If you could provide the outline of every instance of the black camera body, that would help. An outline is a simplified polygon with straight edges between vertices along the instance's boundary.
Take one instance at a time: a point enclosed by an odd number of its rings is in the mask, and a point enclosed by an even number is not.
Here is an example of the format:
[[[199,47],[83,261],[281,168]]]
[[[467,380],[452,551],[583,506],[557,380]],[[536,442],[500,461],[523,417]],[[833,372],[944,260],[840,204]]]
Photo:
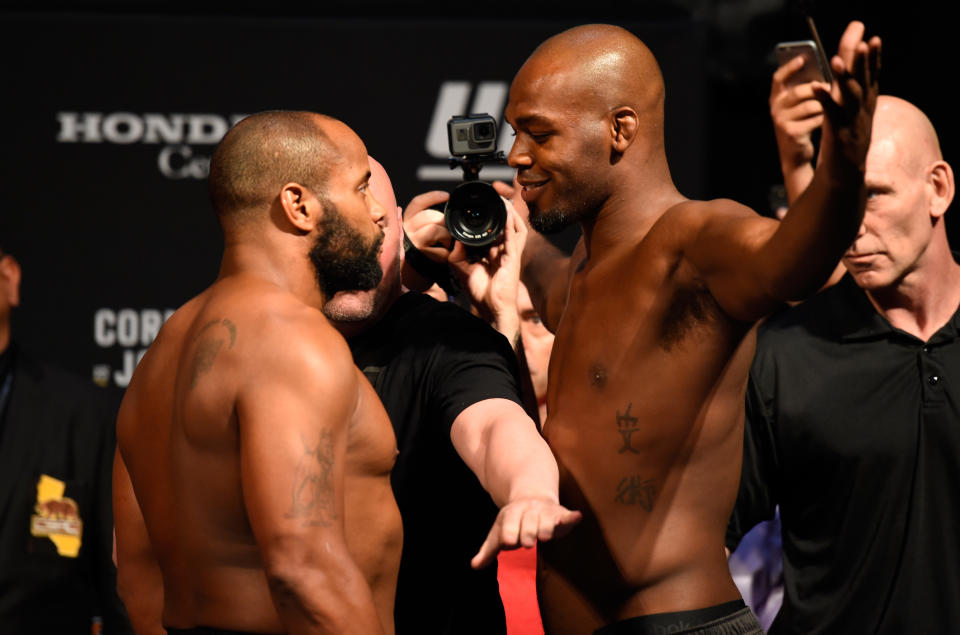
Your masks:
[[[448,122],[448,142],[451,155],[450,168],[463,168],[464,181],[454,189],[444,209],[445,223],[454,239],[464,244],[471,259],[481,258],[488,247],[499,239],[503,232],[506,222],[506,206],[492,185],[479,180],[479,171],[485,163],[506,163],[503,152],[497,150],[497,123],[494,117],[484,113],[450,118]]]

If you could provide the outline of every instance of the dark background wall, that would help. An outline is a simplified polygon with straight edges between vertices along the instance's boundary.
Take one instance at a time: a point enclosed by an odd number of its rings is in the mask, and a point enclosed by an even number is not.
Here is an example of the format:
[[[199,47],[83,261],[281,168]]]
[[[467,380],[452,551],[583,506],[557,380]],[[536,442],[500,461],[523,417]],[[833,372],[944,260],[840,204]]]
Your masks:
[[[885,40],[882,90],[911,100],[927,112],[939,130],[948,162],[956,155],[956,135],[948,95],[955,56],[936,2],[916,2],[907,10],[873,2],[842,2],[799,5],[782,1],[690,2],[597,3],[564,9],[550,3],[443,5],[421,2],[331,2],[309,11],[268,2],[224,5],[197,3],[54,3],[8,4],[0,13],[0,86],[3,92],[4,145],[0,158],[0,244],[19,257],[24,269],[23,304],[15,316],[15,336],[43,358],[55,360],[120,394],[138,357],[166,315],[215,278],[222,247],[205,191],[206,166],[216,141],[237,116],[270,108],[310,109],[333,115],[353,126],[391,173],[401,202],[426,189],[451,188],[459,175],[446,167],[444,121],[459,110],[488,111],[500,119],[511,76],[538,42],[566,27],[585,22],[611,22],[625,26],[645,40],[661,61],[667,85],[667,145],[675,180],[683,193],[695,198],[730,197],[769,214],[769,193],[780,179],[767,103],[775,42],[809,37],[801,10],[812,10],[827,50],[832,52],[848,19],[858,17]],[[502,176],[490,167],[483,176]]]

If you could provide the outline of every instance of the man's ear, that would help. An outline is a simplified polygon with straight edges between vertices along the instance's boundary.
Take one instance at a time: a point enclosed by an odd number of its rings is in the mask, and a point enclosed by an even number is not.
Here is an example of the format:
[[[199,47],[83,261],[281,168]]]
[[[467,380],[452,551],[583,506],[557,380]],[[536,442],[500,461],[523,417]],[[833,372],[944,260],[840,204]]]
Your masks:
[[[312,231],[316,226],[323,212],[322,204],[315,194],[307,187],[295,182],[289,182],[282,187],[279,198],[282,210],[288,221],[296,228],[306,233]]]
[[[614,151],[618,153],[622,154],[636,138],[639,128],[639,118],[635,110],[627,106],[621,106],[614,110],[612,114],[612,126],[611,131]]]
[[[955,190],[954,176],[951,167],[944,161],[937,161],[929,168],[927,182],[932,192],[930,210],[931,218],[935,219],[943,216],[952,201]]]
[[[0,290],[4,295],[3,299],[9,306],[14,307],[19,306],[20,300],[19,290],[21,279],[21,269],[19,264],[13,256],[5,255],[0,258]]]

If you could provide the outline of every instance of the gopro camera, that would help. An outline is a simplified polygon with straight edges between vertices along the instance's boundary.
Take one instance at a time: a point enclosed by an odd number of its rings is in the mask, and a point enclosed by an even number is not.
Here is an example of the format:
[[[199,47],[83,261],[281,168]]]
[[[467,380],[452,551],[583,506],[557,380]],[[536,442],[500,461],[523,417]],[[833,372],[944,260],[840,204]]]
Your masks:
[[[495,153],[497,142],[497,129],[496,120],[488,114],[476,114],[463,117],[453,117],[448,122],[448,142],[451,156],[467,156],[489,154]]]
[[[453,238],[466,245],[468,257],[474,260],[481,259],[488,246],[494,243],[502,235],[506,222],[506,208],[499,195],[490,184],[479,180],[479,171],[485,163],[506,163],[503,152],[497,151],[497,123],[495,118],[485,113],[450,118],[448,122],[448,143],[451,155],[450,168],[463,168],[464,181],[454,189],[444,209],[445,223]]]

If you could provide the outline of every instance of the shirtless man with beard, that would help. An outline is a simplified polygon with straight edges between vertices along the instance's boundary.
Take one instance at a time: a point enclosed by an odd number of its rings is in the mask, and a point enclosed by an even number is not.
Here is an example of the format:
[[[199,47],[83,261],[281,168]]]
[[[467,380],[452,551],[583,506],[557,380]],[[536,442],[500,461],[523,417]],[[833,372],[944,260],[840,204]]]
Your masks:
[[[541,545],[538,582],[544,626],[551,633],[760,632],[730,577],[723,546],[725,529],[736,497],[743,445],[744,392],[755,343],[753,324],[777,307],[818,290],[856,234],[865,207],[864,167],[877,91],[880,39],[863,40],[864,25],[854,22],[846,29],[832,63],[836,83],[816,88],[826,114],[820,163],[811,186],[779,224],[731,200],[693,201],[676,191],[664,153],[663,120],[664,85],[655,57],[639,39],[617,26],[589,25],[568,30],[544,42],[523,65],[512,83],[506,117],[517,135],[509,156],[535,229],[544,233],[578,221],[584,235],[570,259],[532,232],[524,256],[523,277],[538,311],[556,337],[550,365],[544,434],[559,463],[561,504],[583,512],[583,521],[567,535]]]
[[[393,607],[402,538],[400,518],[388,479],[397,451],[390,423],[372,388],[353,364],[347,344],[321,313],[325,301],[342,289],[371,289],[381,280],[378,259],[384,211],[368,191],[370,173],[365,146],[352,130],[337,120],[306,112],[266,112],[243,119],[223,139],[211,160],[210,191],[226,243],[218,279],[169,318],[137,369],[120,408],[114,481],[120,592],[140,632],[199,633],[393,633]]]

